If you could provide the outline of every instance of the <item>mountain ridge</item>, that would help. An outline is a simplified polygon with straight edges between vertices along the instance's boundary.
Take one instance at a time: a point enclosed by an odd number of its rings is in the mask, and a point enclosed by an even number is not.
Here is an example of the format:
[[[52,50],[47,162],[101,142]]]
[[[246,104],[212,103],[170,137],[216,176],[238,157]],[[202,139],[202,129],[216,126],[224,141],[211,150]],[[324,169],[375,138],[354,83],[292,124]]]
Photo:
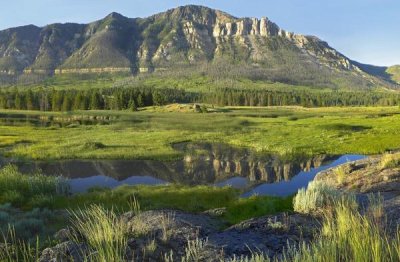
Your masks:
[[[333,86],[340,82],[350,85],[375,86],[393,87],[394,83],[389,74],[380,71],[387,71],[377,67],[363,64],[352,60],[333,48],[326,42],[315,36],[297,34],[285,31],[267,18],[238,18],[221,11],[202,6],[188,5],[168,10],[145,18],[129,18],[113,11],[104,18],[87,24],[71,23],[57,23],[39,27],[33,25],[11,28],[0,31],[0,78],[7,76],[17,79],[25,75],[41,75],[50,76],[55,74],[76,73],[122,72],[133,74],[168,70],[222,61],[227,64],[243,65],[248,71],[259,71],[263,80],[303,84],[314,81],[319,73],[327,80],[332,74],[332,79],[320,82]]]

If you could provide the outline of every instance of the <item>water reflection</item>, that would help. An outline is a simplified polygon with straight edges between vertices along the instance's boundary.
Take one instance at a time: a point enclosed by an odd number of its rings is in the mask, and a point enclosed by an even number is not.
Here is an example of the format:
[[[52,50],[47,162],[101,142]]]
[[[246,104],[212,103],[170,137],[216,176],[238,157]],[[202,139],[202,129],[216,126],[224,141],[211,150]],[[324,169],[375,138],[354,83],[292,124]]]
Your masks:
[[[202,144],[183,143],[174,145],[175,150],[183,152],[182,160],[168,162],[147,160],[76,160],[45,162],[38,161],[32,162],[18,162],[19,169],[26,173],[39,169],[46,175],[60,175],[70,179],[71,186],[74,192],[82,192],[93,186],[114,187],[124,184],[134,185],[141,184],[149,184],[153,185],[169,183],[176,183],[188,185],[210,185],[214,184],[218,186],[230,185],[237,188],[250,189],[256,186],[249,194],[257,193],[262,194],[266,193],[280,194],[276,192],[293,192],[289,189],[272,189],[282,184],[289,188],[289,182],[296,186],[305,184],[297,182],[299,175],[309,172],[316,172],[326,167],[320,167],[326,165],[337,158],[331,156],[321,155],[312,157],[298,156],[283,159],[275,155],[265,154],[256,154],[247,149],[235,148],[226,145],[202,143]],[[267,189],[262,188],[266,185],[272,185]],[[314,175],[308,175],[312,180]]]
[[[248,197],[255,194],[260,195],[286,196],[294,194],[298,191],[298,189],[307,187],[310,181],[312,181],[318,173],[322,171],[345,163],[350,161],[354,161],[365,158],[365,156],[359,155],[343,155],[336,160],[326,165],[314,168],[308,171],[303,171],[298,174],[288,181],[283,181],[276,183],[269,184],[267,183],[257,186],[248,192],[242,195],[244,197]]]
[[[47,115],[42,115],[10,114],[4,114],[0,113],[0,125],[5,126],[23,126],[46,127],[72,127],[80,125],[93,125],[97,124],[104,125],[108,125],[115,117],[110,116],[78,115],[71,115],[65,114],[57,116]]]

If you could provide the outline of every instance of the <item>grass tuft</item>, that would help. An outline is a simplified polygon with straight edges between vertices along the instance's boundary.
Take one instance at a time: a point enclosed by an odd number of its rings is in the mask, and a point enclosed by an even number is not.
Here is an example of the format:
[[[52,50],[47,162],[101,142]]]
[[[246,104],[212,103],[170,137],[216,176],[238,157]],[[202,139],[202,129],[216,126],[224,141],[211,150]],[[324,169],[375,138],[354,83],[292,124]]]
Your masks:
[[[208,239],[203,240],[198,238],[194,239],[196,240],[189,240],[185,249],[185,254],[182,258],[181,262],[197,262],[202,261],[203,250],[208,243]]]
[[[90,247],[92,255],[90,257],[89,261],[99,261],[103,262],[112,261],[122,261],[125,259],[125,255],[127,240],[128,227],[116,214],[113,210],[107,210],[100,206],[96,205],[93,205],[84,210],[74,211],[71,212],[71,220],[74,230],[79,233],[72,237],[78,242],[83,238]]]
[[[400,153],[387,153],[382,156],[380,163],[380,169],[384,170],[384,169],[400,167]]]
[[[346,177],[346,169],[344,165],[340,165],[340,166],[334,169],[334,173],[336,174],[337,182],[341,184],[345,181]]]

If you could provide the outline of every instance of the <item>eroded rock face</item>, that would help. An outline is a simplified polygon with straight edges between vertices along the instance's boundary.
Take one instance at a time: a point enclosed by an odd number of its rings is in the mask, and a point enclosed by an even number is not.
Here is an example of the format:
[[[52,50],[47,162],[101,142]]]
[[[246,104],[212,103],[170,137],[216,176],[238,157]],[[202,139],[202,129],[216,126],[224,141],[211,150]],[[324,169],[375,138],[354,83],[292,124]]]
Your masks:
[[[235,21],[228,22],[224,22],[217,20],[214,26],[213,31],[213,37],[235,36],[239,36],[256,35],[268,37],[269,36],[277,36],[280,34],[282,35],[284,31],[280,29],[276,24],[272,22],[267,18],[263,18],[259,19],[255,18],[247,18],[243,19],[239,19]]]

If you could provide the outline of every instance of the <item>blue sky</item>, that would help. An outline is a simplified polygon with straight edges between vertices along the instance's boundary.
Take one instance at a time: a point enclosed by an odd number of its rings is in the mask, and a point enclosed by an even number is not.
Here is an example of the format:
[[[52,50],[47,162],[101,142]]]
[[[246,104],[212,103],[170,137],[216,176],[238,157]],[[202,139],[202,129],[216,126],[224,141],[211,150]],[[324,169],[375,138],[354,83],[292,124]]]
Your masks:
[[[239,17],[261,17],[266,16],[278,24],[281,28],[298,33],[315,35],[326,41],[332,46],[352,59],[367,63],[379,65],[387,65],[400,64],[400,0],[259,0],[214,0],[192,1],[160,0],[12,0],[3,0],[0,12],[0,29],[28,24],[33,24],[41,26],[56,22],[90,22],[101,18],[114,11],[129,17],[143,17],[181,5],[192,4],[197,4],[219,9]]]

